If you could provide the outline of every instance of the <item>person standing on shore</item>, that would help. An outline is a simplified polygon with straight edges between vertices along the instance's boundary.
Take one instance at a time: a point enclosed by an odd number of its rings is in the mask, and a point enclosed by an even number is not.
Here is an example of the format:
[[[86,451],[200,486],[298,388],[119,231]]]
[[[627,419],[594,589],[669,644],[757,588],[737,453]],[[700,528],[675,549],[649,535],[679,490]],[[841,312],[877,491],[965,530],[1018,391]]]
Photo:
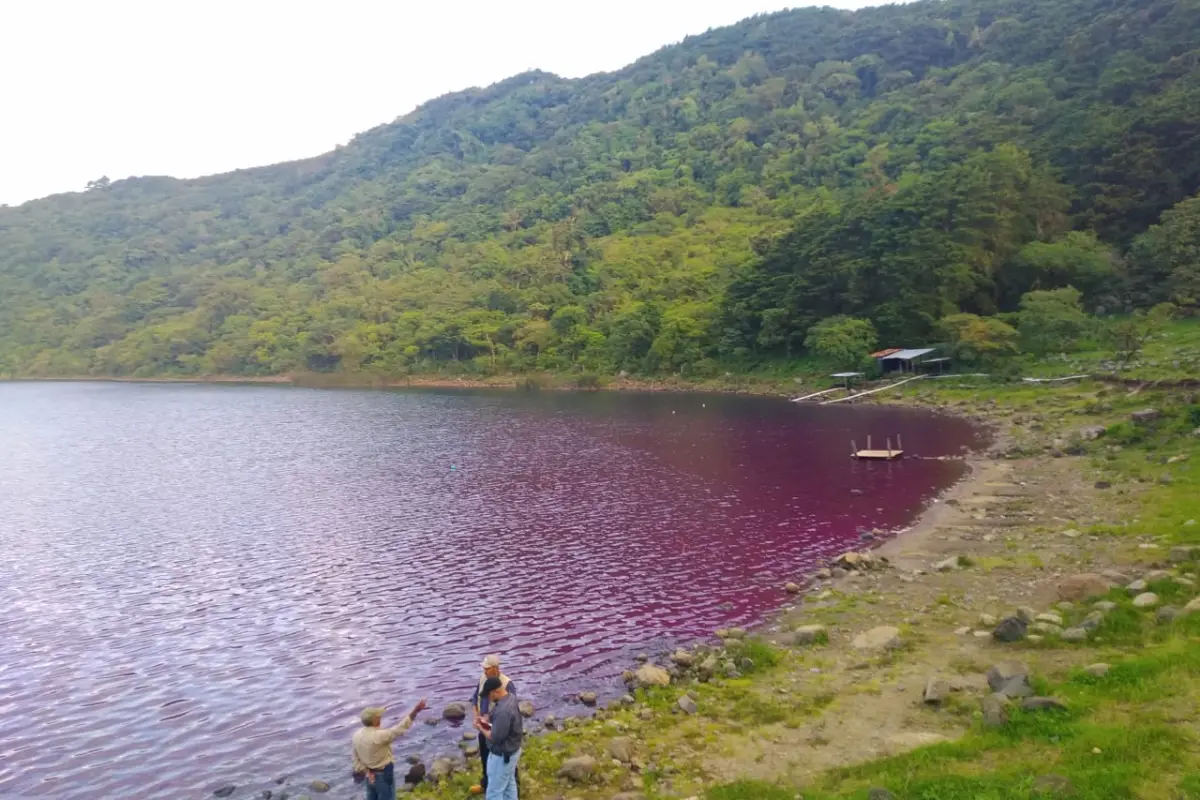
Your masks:
[[[428,707],[423,697],[405,718],[391,728],[381,728],[381,721],[386,710],[382,707],[368,707],[361,712],[360,718],[363,726],[352,736],[352,766],[356,779],[365,778],[365,800],[396,800],[396,787],[392,742],[411,727],[419,713]]]
[[[507,692],[515,695],[516,687],[507,676],[502,673],[500,657],[494,653],[485,657],[482,663],[483,673],[479,679],[471,699],[473,717],[478,729],[478,722],[487,720],[490,708],[490,701],[483,689],[486,682],[491,678],[498,678]],[[481,731],[478,738],[482,772],[481,782],[470,789],[471,794],[480,794],[486,791],[488,786],[488,766],[489,746],[487,736]]]
[[[489,677],[480,692],[488,697],[490,712],[487,719],[476,720],[475,726],[488,741],[489,751],[487,770],[488,785],[485,800],[518,800],[517,772],[523,739],[523,720],[519,710],[516,696],[508,691],[500,677]]]

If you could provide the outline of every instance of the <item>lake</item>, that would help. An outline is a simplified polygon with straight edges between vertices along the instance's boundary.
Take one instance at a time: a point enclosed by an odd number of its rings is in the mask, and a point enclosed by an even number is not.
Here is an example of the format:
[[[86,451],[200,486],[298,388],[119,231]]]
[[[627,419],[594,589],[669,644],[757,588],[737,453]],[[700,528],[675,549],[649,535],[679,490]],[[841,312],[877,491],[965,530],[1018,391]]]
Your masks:
[[[905,527],[931,498],[965,474],[962,461],[935,459],[982,443],[975,428],[954,417],[900,409],[807,406],[768,398],[659,394],[456,391],[309,390],[289,387],[95,382],[0,384],[0,796],[207,797],[219,783],[238,783],[237,797],[255,797],[278,773],[330,781],[335,798],[359,796],[348,780],[348,741],[363,705],[383,704],[399,713],[426,694],[436,718],[446,702],[468,699],[484,653],[499,652],[522,697],[562,714],[570,694],[589,689],[611,696],[631,658],[731,625],[753,625],[787,601],[782,587],[858,541],[858,529]],[[396,753],[453,751],[462,731],[445,724],[416,727]],[[877,446],[898,433],[915,458],[889,463],[856,462],[848,457],[851,438],[863,446],[869,433]]]

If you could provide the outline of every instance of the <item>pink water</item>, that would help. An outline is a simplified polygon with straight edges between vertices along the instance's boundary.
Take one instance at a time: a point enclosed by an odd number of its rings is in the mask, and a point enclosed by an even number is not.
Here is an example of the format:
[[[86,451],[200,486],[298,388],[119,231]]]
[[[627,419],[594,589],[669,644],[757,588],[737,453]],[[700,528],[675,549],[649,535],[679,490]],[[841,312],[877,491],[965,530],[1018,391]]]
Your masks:
[[[334,798],[358,796],[346,777],[347,743],[362,705],[385,704],[399,710],[425,694],[435,708],[468,697],[483,653],[500,652],[522,695],[543,708],[562,707],[566,695],[586,689],[615,693],[631,655],[762,618],[786,600],[780,587],[856,541],[858,527],[901,527],[965,469],[959,462],[917,459],[894,463],[856,463],[847,457],[850,440],[902,435],[906,449],[922,456],[950,455],[980,442],[971,426],[955,418],[898,410],[799,406],[776,400],[691,395],[326,391],[274,387],[0,383],[0,796],[206,797],[221,782],[239,785],[235,798],[256,796],[278,773],[330,781]],[[401,752],[452,752],[462,732],[443,724],[414,731]]]

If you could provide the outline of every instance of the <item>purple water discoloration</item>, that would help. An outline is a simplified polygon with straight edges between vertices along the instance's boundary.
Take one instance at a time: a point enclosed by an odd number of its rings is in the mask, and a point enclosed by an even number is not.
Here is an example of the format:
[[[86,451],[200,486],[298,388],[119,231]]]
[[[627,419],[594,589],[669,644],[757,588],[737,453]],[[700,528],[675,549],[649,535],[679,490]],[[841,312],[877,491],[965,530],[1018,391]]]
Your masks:
[[[0,384],[0,795],[118,795],[203,797],[220,781],[240,784],[236,797],[249,797],[279,773],[327,780],[348,794],[346,745],[361,706],[381,703],[400,708],[425,693],[435,708],[468,695],[482,654],[497,650],[525,696],[548,708],[583,688],[612,688],[632,653],[763,618],[783,601],[781,586],[857,540],[857,528],[905,526],[927,500],[963,474],[962,462],[917,459],[873,464],[849,460],[849,441],[902,435],[907,450],[922,456],[952,455],[980,441],[971,426],[954,418],[890,409],[797,406],[777,400],[690,395],[325,391],[262,387],[108,384]],[[460,730],[420,727],[400,751],[454,749]],[[48,706],[65,724],[46,720]]]

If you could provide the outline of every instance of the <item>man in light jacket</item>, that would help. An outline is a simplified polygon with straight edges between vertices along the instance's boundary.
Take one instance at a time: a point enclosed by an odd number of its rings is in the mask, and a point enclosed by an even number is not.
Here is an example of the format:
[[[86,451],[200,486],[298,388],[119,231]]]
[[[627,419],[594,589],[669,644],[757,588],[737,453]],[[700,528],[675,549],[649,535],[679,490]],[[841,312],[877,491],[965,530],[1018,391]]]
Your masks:
[[[368,707],[361,712],[360,718],[363,726],[352,736],[352,766],[356,779],[365,778],[366,800],[396,800],[396,788],[392,742],[410,728],[420,712],[427,708],[426,701],[423,697],[407,716],[392,728],[381,728],[381,722],[385,709],[381,707]]]
[[[494,653],[485,657],[482,663],[483,672],[478,681],[471,699],[473,717],[476,723],[487,719],[490,708],[490,700],[482,690],[487,679],[494,677],[499,679],[507,692],[515,695],[516,687],[501,670],[500,657]],[[480,794],[486,791],[488,784],[488,766],[489,746],[487,738],[482,731],[478,738],[482,770],[481,782],[470,789],[471,794]]]

